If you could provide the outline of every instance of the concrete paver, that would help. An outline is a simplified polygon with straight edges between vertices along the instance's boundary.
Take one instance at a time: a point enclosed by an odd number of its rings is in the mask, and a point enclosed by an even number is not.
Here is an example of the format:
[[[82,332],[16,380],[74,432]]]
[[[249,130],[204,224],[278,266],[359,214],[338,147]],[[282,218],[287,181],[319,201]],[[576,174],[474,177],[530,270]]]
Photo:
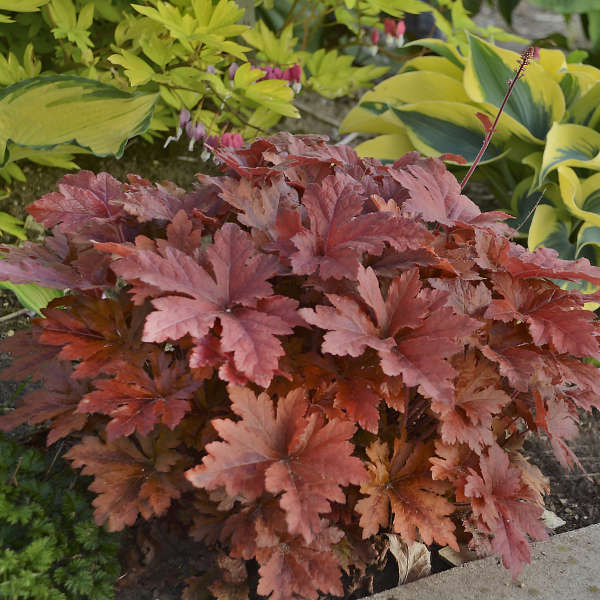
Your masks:
[[[600,523],[577,530],[553,536],[549,541],[534,544],[531,563],[526,567],[515,582],[496,557],[475,561],[369,597],[369,600],[600,600]]]

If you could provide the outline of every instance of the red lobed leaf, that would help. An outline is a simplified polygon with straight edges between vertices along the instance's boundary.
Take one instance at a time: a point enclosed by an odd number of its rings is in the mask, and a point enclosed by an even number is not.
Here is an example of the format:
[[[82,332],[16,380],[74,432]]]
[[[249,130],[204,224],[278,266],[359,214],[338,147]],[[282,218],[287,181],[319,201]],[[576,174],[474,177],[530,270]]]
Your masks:
[[[363,539],[378,533],[379,528],[388,526],[390,511],[393,515],[393,531],[400,534],[405,542],[409,544],[417,540],[417,532],[425,544],[438,543],[442,545],[449,545],[458,551],[458,544],[453,533],[454,525],[448,517],[454,511],[454,507],[443,495],[447,489],[447,485],[440,481],[434,481],[431,477],[429,460],[433,453],[433,443],[423,443],[411,444],[395,438],[393,455],[390,460],[387,444],[379,441],[373,442],[366,450],[371,463],[367,465],[372,479],[361,486],[361,492],[367,496],[356,503],[356,512],[361,515],[360,524],[363,529]]]
[[[94,480],[88,489],[99,494],[93,502],[95,522],[99,525],[106,523],[108,531],[117,531],[134,524],[139,514],[146,519],[164,514],[170,506],[172,500],[180,497],[182,492],[187,488],[180,464],[184,457],[178,453],[166,451],[179,443],[177,439],[162,435],[154,441],[138,437],[144,448],[144,454],[130,439],[122,438],[105,444],[96,437],[87,436],[65,454],[75,468],[83,467],[83,474],[94,476]],[[154,449],[158,451],[157,459],[151,455]]]
[[[279,502],[286,514],[287,526],[290,533],[302,535],[309,544],[320,531],[321,522],[319,515],[330,511],[330,501],[344,502],[345,496],[340,486],[364,481],[365,472],[360,459],[350,456],[354,446],[348,441],[356,429],[352,423],[335,420],[325,424],[317,412],[305,417],[308,406],[303,388],[298,388],[279,400],[276,416],[271,399],[264,393],[257,397],[247,388],[229,386],[233,411],[243,419],[236,423],[230,420],[216,420],[212,422],[223,441],[209,444],[202,464],[187,472],[186,476],[194,485],[211,490],[224,485],[229,496],[240,494],[253,501],[266,491],[276,494],[283,492]]]
[[[492,550],[502,557],[503,564],[516,576],[521,572],[523,564],[530,561],[530,550],[527,536],[539,541],[548,538],[545,526],[539,518],[543,509],[536,501],[537,497],[534,491],[523,484],[520,469],[510,465],[508,453],[495,443],[480,460],[481,475],[472,468],[465,487],[465,493],[471,500],[478,527],[483,531],[487,531],[494,536],[492,540]]]

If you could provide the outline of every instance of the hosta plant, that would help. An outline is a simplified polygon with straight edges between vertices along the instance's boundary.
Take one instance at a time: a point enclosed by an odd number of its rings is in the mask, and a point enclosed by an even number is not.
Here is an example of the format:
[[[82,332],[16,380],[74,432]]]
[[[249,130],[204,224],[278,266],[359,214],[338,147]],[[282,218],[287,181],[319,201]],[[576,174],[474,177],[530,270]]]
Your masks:
[[[600,357],[598,324],[580,292],[559,289],[552,279],[600,283],[600,271],[586,260],[564,261],[546,247],[531,253],[510,240],[504,213],[481,213],[440,160],[409,153],[390,165],[359,157],[349,146],[328,146],[321,138],[281,134],[239,149],[216,149],[226,174],[218,177],[199,175],[199,185],[188,193],[165,181],[157,186],[132,174],[124,185],[105,173],[82,172],[64,177],[57,192],[44,196],[27,210],[51,231],[44,243],[4,249],[0,278],[72,290],[67,296],[53,301],[30,330],[17,334],[2,346],[15,357],[3,378],[44,378],[44,388],[25,397],[17,408],[0,419],[5,431],[25,422],[48,425],[48,445],[68,436],[67,460],[93,479],[95,521],[115,530],[168,513],[189,524],[191,536],[228,549],[230,574],[210,589],[231,583],[243,597],[243,560],[256,559],[260,568],[257,592],[274,600],[343,593],[342,571],[358,577],[376,559],[379,535],[394,532],[406,543],[469,544],[483,554],[496,553],[515,576],[530,557],[529,540],[547,537],[541,514],[548,481],[520,450],[527,435],[544,436],[565,468],[578,463],[566,442],[577,433],[578,413],[600,406],[598,370],[583,359]]]
[[[495,135],[476,176],[488,182],[503,205],[512,193],[511,205],[506,207],[515,217],[513,224],[524,237],[530,232],[537,242],[555,248],[564,259],[586,255],[596,263],[597,241],[588,230],[597,220],[598,212],[586,198],[596,191],[594,173],[600,169],[599,150],[600,144],[598,99],[600,95],[600,70],[589,65],[568,63],[560,50],[539,49],[539,58],[529,65],[525,76],[515,88],[499,121]],[[372,91],[366,93],[358,106],[349,113],[342,124],[342,132],[355,131],[382,134],[356,147],[359,154],[394,160],[405,152],[415,149],[431,157],[449,153],[461,155],[469,165],[480,150],[483,125],[493,119],[505,96],[507,84],[519,57],[516,53],[496,47],[474,36],[470,36],[469,53],[464,57],[451,45],[434,39],[417,42],[434,50],[437,55],[419,57],[407,62],[402,73],[382,82]],[[549,212],[560,230],[550,230],[547,217]],[[567,173],[571,186],[559,183],[560,173]],[[531,219],[537,205],[543,217]],[[572,187],[577,188],[577,201],[573,200]],[[569,166],[578,168],[580,180]]]

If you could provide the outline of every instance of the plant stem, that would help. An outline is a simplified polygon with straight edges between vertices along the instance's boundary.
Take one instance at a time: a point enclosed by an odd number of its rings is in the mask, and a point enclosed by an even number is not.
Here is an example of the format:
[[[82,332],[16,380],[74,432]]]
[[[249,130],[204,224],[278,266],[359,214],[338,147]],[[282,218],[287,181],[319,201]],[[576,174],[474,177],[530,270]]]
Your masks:
[[[461,190],[464,188],[478,164],[481,160],[490,142],[495,130],[500,117],[504,110],[510,96],[517,82],[524,73],[524,71],[534,53],[534,48],[530,46],[521,54],[521,60],[514,76],[510,81],[507,91],[493,123],[486,133],[483,144],[479,152],[461,183]]]

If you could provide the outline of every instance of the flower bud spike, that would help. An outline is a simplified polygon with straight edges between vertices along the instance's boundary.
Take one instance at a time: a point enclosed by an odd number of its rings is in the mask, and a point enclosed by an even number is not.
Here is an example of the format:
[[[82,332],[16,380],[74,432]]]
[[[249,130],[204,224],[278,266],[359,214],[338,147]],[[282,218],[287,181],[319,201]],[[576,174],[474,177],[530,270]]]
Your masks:
[[[485,136],[484,141],[480,150],[464,178],[461,183],[461,191],[465,187],[476,167],[483,157],[486,150],[497,127],[498,122],[505,108],[511,94],[518,80],[524,76],[526,67],[528,66],[531,60],[535,55],[535,46],[528,46],[521,54],[518,60],[518,65],[515,69],[515,74],[513,78],[508,81],[508,88],[496,115],[495,119]],[[484,122],[484,127],[488,126]]]

